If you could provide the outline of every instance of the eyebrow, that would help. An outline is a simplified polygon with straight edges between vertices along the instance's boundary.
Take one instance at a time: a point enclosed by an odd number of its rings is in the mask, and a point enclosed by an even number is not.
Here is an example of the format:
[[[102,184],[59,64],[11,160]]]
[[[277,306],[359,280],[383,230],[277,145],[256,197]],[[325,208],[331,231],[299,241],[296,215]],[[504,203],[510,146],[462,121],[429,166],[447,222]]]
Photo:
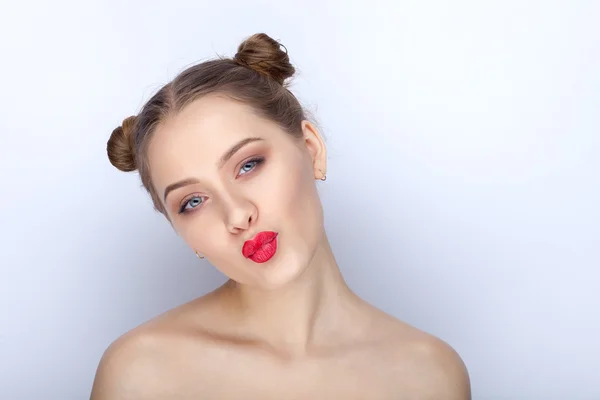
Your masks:
[[[235,153],[248,144],[257,141],[262,141],[265,139],[258,137],[248,137],[240,141],[233,146],[222,155],[220,159],[217,163],[217,168],[220,169],[232,158]],[[166,187],[163,197],[163,201],[166,202],[166,199],[169,193],[175,190],[188,185],[193,184],[199,183],[199,180],[195,178],[187,178],[174,183]]]
[[[249,137],[240,141],[229,149],[227,152],[225,152],[217,164],[217,169],[221,169],[224,165],[235,153],[248,144],[257,141],[261,141],[265,139],[258,137]]]

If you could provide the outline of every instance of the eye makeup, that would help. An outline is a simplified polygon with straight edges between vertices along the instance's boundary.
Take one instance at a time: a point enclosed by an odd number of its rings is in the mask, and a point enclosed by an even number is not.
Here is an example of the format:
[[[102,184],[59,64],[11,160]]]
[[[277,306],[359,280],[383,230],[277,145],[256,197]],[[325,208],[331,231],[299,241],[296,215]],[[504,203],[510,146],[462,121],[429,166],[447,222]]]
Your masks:
[[[242,163],[238,171],[238,174],[236,178],[242,177],[246,175],[251,175],[258,169],[263,165],[266,159],[262,156],[254,156],[247,160]],[[206,197],[197,193],[189,196],[184,199],[179,207],[178,212],[180,214],[187,214],[199,208],[204,202],[202,199]]]

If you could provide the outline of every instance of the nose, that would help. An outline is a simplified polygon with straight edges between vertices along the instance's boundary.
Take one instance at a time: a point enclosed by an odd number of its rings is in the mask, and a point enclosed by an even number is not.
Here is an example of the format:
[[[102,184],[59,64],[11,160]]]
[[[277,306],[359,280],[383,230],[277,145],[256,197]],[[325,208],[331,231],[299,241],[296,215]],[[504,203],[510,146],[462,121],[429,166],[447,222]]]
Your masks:
[[[225,221],[227,229],[230,233],[235,234],[249,229],[250,226],[256,221],[257,215],[257,210],[254,204],[247,198],[241,196],[237,196],[230,195],[226,201],[226,212]]]

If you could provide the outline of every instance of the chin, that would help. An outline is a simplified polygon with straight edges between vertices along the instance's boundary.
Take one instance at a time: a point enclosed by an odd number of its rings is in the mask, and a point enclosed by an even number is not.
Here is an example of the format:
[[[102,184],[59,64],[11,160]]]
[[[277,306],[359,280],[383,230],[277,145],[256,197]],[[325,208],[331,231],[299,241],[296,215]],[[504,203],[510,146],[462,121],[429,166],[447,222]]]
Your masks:
[[[280,234],[277,238],[276,250],[272,256],[265,261],[261,262],[255,259],[243,257],[235,261],[235,267],[225,269],[217,268],[231,280],[249,288],[265,290],[276,290],[294,283],[303,277],[311,265],[317,251],[318,241],[310,242],[292,237],[289,241],[286,235]],[[318,234],[312,237],[319,238]],[[227,265],[227,261],[222,264]]]
[[[261,264],[257,264],[249,260],[247,261],[253,264],[249,266],[258,270],[255,275],[254,286],[268,290],[272,290],[287,286],[300,278],[307,269],[311,258],[306,254],[299,254],[299,252],[285,251],[279,251],[284,249],[279,249],[277,254],[273,258],[266,262]]]

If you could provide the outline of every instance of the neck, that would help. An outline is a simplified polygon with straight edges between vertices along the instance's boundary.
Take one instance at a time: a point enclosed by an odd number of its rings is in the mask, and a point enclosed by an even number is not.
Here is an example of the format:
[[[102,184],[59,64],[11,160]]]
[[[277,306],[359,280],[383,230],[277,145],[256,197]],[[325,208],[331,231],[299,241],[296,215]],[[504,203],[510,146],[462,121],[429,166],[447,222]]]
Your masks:
[[[306,353],[310,346],[316,346],[340,343],[341,334],[348,335],[356,325],[356,318],[364,304],[348,287],[341,274],[325,234],[311,262],[302,275],[292,282],[283,287],[268,291],[252,288],[230,281],[225,285],[235,306],[239,331],[286,353],[299,354]]]

